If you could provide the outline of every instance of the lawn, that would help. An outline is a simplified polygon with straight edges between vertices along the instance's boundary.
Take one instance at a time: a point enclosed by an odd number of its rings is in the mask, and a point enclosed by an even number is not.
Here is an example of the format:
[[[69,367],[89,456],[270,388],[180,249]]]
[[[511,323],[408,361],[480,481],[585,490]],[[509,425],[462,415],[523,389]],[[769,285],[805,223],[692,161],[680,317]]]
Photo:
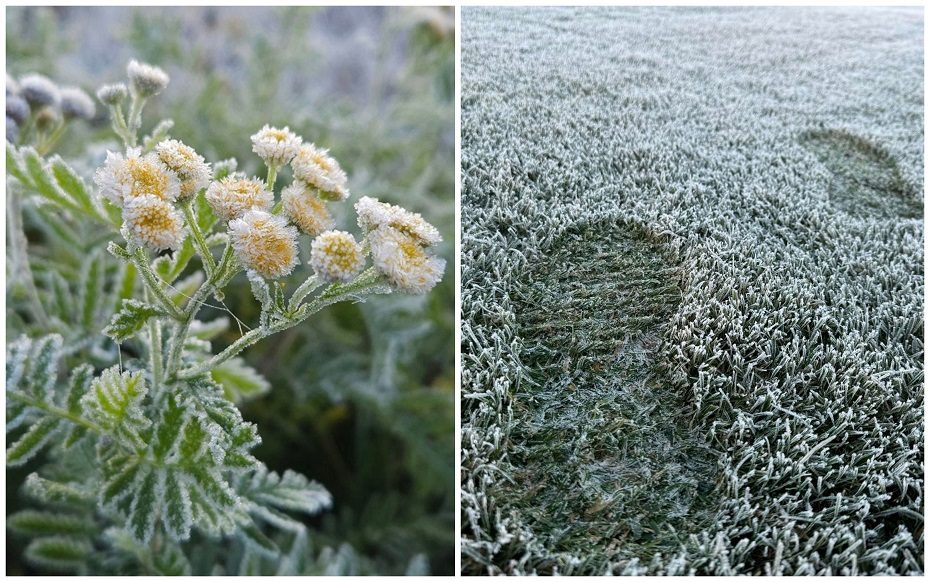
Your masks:
[[[923,220],[923,12],[899,8],[654,8],[465,8],[462,12],[462,450],[463,569],[469,574],[921,574],[924,567]]]

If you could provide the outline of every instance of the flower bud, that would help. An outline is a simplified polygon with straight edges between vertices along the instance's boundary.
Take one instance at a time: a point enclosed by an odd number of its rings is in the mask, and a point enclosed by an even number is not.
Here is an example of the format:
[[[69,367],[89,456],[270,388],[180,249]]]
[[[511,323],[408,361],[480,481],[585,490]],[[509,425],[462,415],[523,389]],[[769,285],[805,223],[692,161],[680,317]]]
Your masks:
[[[32,74],[23,77],[20,81],[20,89],[22,97],[33,107],[50,106],[57,106],[60,101],[60,93],[58,87],[49,79],[42,75],[36,74]]]
[[[103,85],[97,91],[97,96],[100,101],[109,106],[114,106],[119,104],[126,99],[128,92],[126,85],[122,83]]]
[[[66,120],[77,119],[89,120],[93,118],[96,112],[96,108],[94,102],[83,90],[73,87],[70,87],[61,89],[61,110],[63,115]]]
[[[167,86],[170,79],[165,71],[157,67],[139,62],[135,60],[131,60],[127,67],[127,72],[130,82],[130,87],[133,93],[138,96],[143,98],[147,98],[160,94]]]

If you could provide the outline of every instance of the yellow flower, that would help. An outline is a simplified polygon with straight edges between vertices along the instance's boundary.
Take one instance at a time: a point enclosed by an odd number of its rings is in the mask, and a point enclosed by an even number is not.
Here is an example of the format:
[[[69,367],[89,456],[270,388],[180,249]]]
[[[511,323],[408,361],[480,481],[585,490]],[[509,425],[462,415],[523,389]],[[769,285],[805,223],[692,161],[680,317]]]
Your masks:
[[[217,216],[226,221],[232,220],[241,216],[250,209],[266,210],[270,208],[274,199],[273,193],[267,190],[263,182],[253,179],[248,179],[242,174],[234,174],[211,184],[205,194],[206,199]]]
[[[189,199],[202,189],[207,187],[212,177],[212,171],[209,164],[192,148],[177,140],[165,140],[156,145],[155,151],[161,162],[180,178],[180,192],[179,199]]]
[[[281,129],[272,127],[266,124],[260,131],[250,137],[253,145],[252,150],[270,167],[280,167],[290,162],[298,152],[302,142],[302,138],[290,131],[288,127]]]
[[[310,263],[317,275],[322,279],[329,282],[348,282],[360,272],[364,265],[364,258],[361,247],[350,233],[342,231],[331,230],[323,233],[316,237],[311,245],[311,254]]]
[[[179,248],[185,237],[183,217],[170,203],[156,196],[149,194],[144,194],[127,199],[123,212],[123,218],[124,222],[122,232],[124,238],[134,243],[154,250],[173,249]]]
[[[445,266],[445,260],[430,254],[416,238],[393,227],[387,225],[383,225],[369,233],[374,266],[399,290],[413,294],[424,294],[434,287],[441,279]]]
[[[318,191],[318,195],[324,200],[341,201],[349,197],[347,186],[347,177],[336,160],[329,156],[327,150],[319,149],[313,144],[304,144],[290,163],[294,177]]]
[[[284,215],[303,232],[314,237],[326,230],[333,228],[335,222],[326,206],[325,202],[315,195],[306,185],[299,181],[295,181],[282,191],[281,198]]]
[[[100,190],[100,194],[118,207],[124,207],[128,200],[142,195],[152,195],[169,202],[175,201],[180,193],[180,181],[176,175],[167,168],[155,154],[151,153],[143,156],[139,148],[130,148],[125,155],[109,151],[104,166],[96,171],[94,179]]]
[[[229,235],[237,258],[243,266],[256,272],[263,277],[271,279],[288,275],[297,263],[297,229],[288,225],[284,218],[258,209],[247,210],[240,218],[229,221]]]
[[[390,226],[412,237],[425,246],[432,246],[441,242],[442,238],[438,230],[432,225],[425,221],[419,213],[413,213],[401,207],[381,202],[376,199],[367,196],[361,198],[355,205],[360,228],[367,233],[383,226]]]

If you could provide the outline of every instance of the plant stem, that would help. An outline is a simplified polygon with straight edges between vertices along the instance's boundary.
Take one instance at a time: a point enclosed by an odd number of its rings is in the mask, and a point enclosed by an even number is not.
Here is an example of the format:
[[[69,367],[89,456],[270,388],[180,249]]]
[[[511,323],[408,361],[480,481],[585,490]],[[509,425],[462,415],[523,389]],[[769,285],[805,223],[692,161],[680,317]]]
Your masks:
[[[186,220],[196,247],[201,256],[205,268],[207,279],[211,279],[216,268],[216,264],[197,221],[193,208],[193,200],[188,200],[181,205]]]
[[[274,187],[276,180],[278,169],[278,167],[274,165],[270,165],[268,168],[267,181],[267,187],[270,192],[274,193]]]
[[[99,425],[74,414],[67,410],[49,404],[43,401],[32,398],[18,392],[11,391],[7,391],[7,397],[12,398],[33,407],[43,411],[51,415],[56,416],[82,426],[97,433],[105,433],[104,429]]]
[[[157,318],[150,318],[147,324],[149,333],[151,366],[153,385],[153,392],[157,391],[162,383],[162,366],[163,362],[162,358],[161,345],[160,323]],[[149,292],[147,290],[145,294],[147,302],[149,299]]]
[[[134,251],[131,255],[133,263],[141,273],[146,287],[153,295],[167,312],[175,319],[180,321],[184,317],[184,313],[179,309],[165,292],[158,280],[157,276],[153,273],[149,265],[143,249],[139,248]]]
[[[168,359],[166,377],[169,382],[176,380],[177,369],[180,364],[184,344],[191,325],[197,313],[209,295],[215,288],[211,281],[207,281],[198,290],[191,299],[185,311],[185,316],[183,320],[179,321],[172,339],[172,344]]]
[[[370,270],[362,274],[354,281],[346,285],[333,285],[314,301],[299,308],[293,317],[279,320],[269,325],[254,329],[245,334],[224,350],[211,358],[191,367],[181,370],[176,375],[178,379],[190,379],[208,372],[227,360],[235,356],[248,347],[264,338],[297,325],[301,323],[317,312],[328,306],[351,298],[365,291],[375,293],[379,292],[380,279],[378,275]],[[330,294],[331,289],[336,290]]]

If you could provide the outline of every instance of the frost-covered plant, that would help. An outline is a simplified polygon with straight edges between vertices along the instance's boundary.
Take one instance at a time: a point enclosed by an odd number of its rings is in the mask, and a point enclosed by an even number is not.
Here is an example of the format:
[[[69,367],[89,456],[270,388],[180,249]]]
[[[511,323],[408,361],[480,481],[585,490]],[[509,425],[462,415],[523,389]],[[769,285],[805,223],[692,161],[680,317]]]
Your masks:
[[[362,240],[336,227],[327,205],[348,199],[347,175],[326,151],[286,129],[266,126],[252,136],[252,150],[267,164],[266,180],[237,173],[234,159],[213,164],[179,140],[167,138],[172,122],[164,120],[140,140],[145,102],[166,89],[170,79],[162,69],[133,61],[127,66],[128,82],[101,87],[98,94],[124,147],[109,153],[94,175],[94,191],[62,157],[43,158],[38,148],[7,144],[7,162],[11,200],[9,279],[28,308],[15,316],[26,333],[7,347],[7,466],[31,465],[26,489],[43,507],[10,515],[9,527],[33,537],[26,556],[48,569],[82,572],[134,571],[164,573],[189,573],[197,544],[212,538],[235,538],[240,569],[263,557],[278,561],[280,572],[288,572],[292,559],[280,542],[288,537],[291,549],[306,546],[306,531],[298,515],[313,515],[331,504],[329,492],[295,472],[272,473],[250,453],[260,441],[255,425],[244,421],[233,401],[268,390],[268,383],[238,355],[264,338],[299,325],[328,306],[392,292],[426,293],[440,281],[445,265],[429,248],[441,242],[437,231],[419,215],[365,197],[356,205]],[[29,253],[18,204],[21,195],[35,198],[38,221],[54,236],[73,241],[86,254],[74,275],[56,271],[53,261]],[[250,327],[223,305],[224,290],[243,270],[261,310],[256,327]],[[220,351],[210,342],[230,325],[226,317],[202,321],[204,307],[229,312],[243,333]],[[17,85],[28,103],[48,107],[50,81],[24,77]],[[86,100],[64,91],[53,94],[66,119],[88,110]],[[279,170],[289,163],[294,179],[276,198],[275,187]],[[300,248],[304,234],[311,238],[308,268],[302,266]]]
[[[6,81],[6,141],[10,143],[34,145],[35,149],[43,155],[52,150],[63,135],[72,120],[92,120],[96,113],[96,107],[91,97],[81,89],[76,87],[60,87],[46,76],[34,73],[22,76],[18,81],[8,75]]]

